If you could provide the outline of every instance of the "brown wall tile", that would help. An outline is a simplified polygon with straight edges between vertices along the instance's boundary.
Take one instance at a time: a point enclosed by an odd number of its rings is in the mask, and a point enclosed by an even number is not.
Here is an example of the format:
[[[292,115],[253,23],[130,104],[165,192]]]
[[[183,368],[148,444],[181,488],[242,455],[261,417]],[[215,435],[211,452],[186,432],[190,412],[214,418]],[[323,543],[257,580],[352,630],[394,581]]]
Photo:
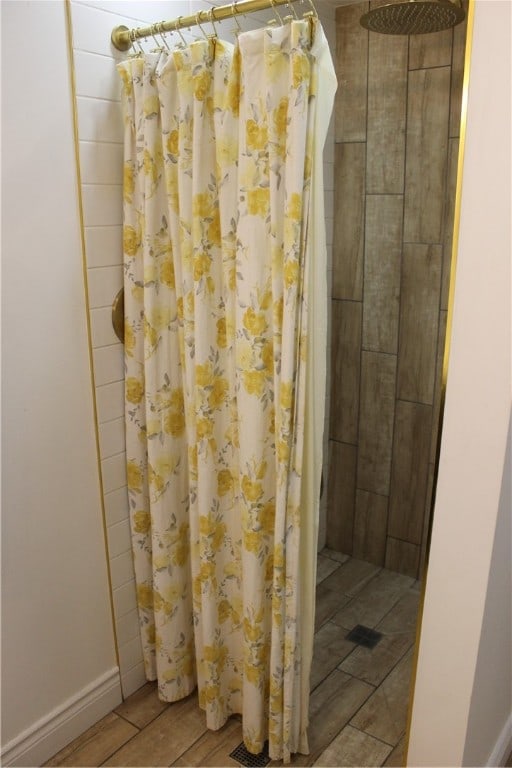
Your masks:
[[[388,526],[388,535],[416,544],[421,545],[423,527],[430,445],[432,410],[431,406],[398,400],[396,405],[395,426]]]
[[[427,551],[428,536],[430,525],[430,521],[432,514],[432,504],[433,498],[435,469],[434,464],[429,464],[427,480],[427,487],[425,507],[424,520],[422,539],[420,554],[420,558],[418,578],[422,578],[424,574],[426,561]]]
[[[335,144],[335,170],[333,260],[333,275],[332,296],[339,299],[362,300],[364,233],[365,185],[366,144],[362,143]]]
[[[357,444],[358,431],[360,369],[362,314],[362,304],[358,302],[332,300],[331,325],[332,330],[331,347],[331,393],[330,416],[330,438],[347,443]]]
[[[453,29],[449,29],[439,32],[426,34],[412,35],[409,38],[409,69],[413,70],[416,69],[451,65]]]
[[[418,579],[418,574],[420,554],[420,546],[389,537],[388,536],[386,555],[385,567],[391,570],[411,576]]]
[[[467,17],[469,2],[468,0],[462,0],[462,6],[466,14],[466,19],[460,24],[455,27],[453,31],[453,54],[451,84],[450,105],[450,114],[449,133],[450,137],[455,137],[460,135],[460,125],[462,101],[462,89],[464,73],[465,53],[467,30]]]
[[[333,309],[330,437],[339,442],[331,442],[331,481],[329,485],[329,537],[333,547],[416,576],[425,539],[427,475],[435,450],[440,393],[439,379],[446,313],[448,297],[458,141],[447,137],[458,135],[466,24],[440,34],[397,39],[365,32],[359,25],[360,16],[371,7],[385,4],[390,0],[372,0],[336,9],[337,38],[336,68],[340,86],[336,98],[335,209],[333,288]],[[404,151],[404,115],[407,111],[407,156]],[[362,349],[359,369],[358,333]],[[389,531],[385,526],[389,502]]]
[[[353,541],[353,556],[359,559],[365,560],[378,565],[384,565],[386,548],[387,521],[388,509],[388,497],[356,489],[356,498]]]
[[[362,358],[360,408],[359,433],[359,449],[357,473],[357,488],[385,495],[389,494],[396,375],[396,356],[363,351]]]
[[[438,325],[442,246],[436,245],[405,244],[403,250],[400,307],[400,328],[398,362],[398,377],[397,396],[401,399],[432,404],[434,395],[434,389]]]
[[[455,206],[458,172],[458,161],[459,139],[449,139],[445,206],[443,232],[443,261],[441,291],[441,309],[447,309],[449,297],[450,274],[454,228],[454,222]]]
[[[327,547],[351,555],[355,504],[355,489],[357,458],[357,447],[330,440],[329,444],[330,452],[329,486],[327,517]]]
[[[442,231],[448,132],[450,73],[449,66],[426,70],[409,71],[405,199],[404,222],[404,242],[435,243],[442,243]]]
[[[335,131],[336,141],[364,141],[366,137],[366,111],[368,32],[359,23],[361,15],[367,11],[369,6],[368,2],[337,8],[336,17],[337,35],[336,58],[336,70],[339,86],[335,107]]]
[[[439,314],[438,341],[437,346],[436,367],[433,409],[432,430],[430,454],[430,461],[435,464],[437,453],[437,445],[440,413],[442,389],[442,379],[444,352],[446,336],[447,320],[447,312],[442,310]]]
[[[367,173],[367,193],[403,193],[404,185],[406,100],[407,84],[407,38],[370,33],[369,46],[368,80]]]
[[[397,354],[400,283],[400,272],[403,206],[403,197],[396,195],[371,195],[366,197],[366,237],[364,275],[363,338],[363,349],[367,350]]]

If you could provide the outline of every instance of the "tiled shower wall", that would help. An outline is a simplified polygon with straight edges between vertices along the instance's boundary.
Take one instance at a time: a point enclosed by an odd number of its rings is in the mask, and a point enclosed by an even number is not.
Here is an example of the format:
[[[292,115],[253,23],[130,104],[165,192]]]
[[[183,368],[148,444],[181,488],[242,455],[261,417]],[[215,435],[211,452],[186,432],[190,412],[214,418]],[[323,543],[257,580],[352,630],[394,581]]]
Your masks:
[[[123,348],[114,334],[111,322],[111,304],[122,283],[122,172],[123,130],[120,102],[120,81],[114,65],[126,55],[110,46],[110,35],[113,27],[122,24],[130,28],[193,13],[216,4],[205,0],[70,0],[75,74],[81,180],[88,289],[102,479],[115,621],[123,693],[126,697],[145,682],[145,678],[139,634],[128,513],[125,465]],[[327,140],[324,166],[328,244],[331,249],[333,221],[334,135],[332,127]],[[320,0],[318,7],[327,35],[335,36],[334,9]],[[270,11],[239,18],[243,29],[260,28],[272,15]],[[228,20],[216,26],[223,39],[232,39],[233,22]],[[307,2],[295,5],[299,12],[311,9]],[[144,45],[145,49],[153,47],[153,42]],[[320,533],[325,537],[325,522]]]
[[[335,224],[333,254],[330,436],[330,471],[327,546],[417,578],[422,569],[427,539],[439,417],[442,357],[445,338],[458,151],[466,22],[452,30],[410,37],[369,33],[359,25],[360,16],[382,0],[336,9],[338,90],[336,102],[335,149]]]

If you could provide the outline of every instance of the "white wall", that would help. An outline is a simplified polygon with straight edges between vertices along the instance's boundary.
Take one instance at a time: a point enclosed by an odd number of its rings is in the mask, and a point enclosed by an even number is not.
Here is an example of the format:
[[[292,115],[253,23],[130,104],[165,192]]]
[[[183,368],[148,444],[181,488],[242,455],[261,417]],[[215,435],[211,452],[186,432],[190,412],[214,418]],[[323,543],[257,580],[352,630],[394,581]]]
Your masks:
[[[2,102],[3,418],[2,649],[2,764],[35,765],[120,702],[119,676],[115,658],[97,465],[78,214],[69,71],[63,2],[5,2],[1,4],[2,40]]]
[[[498,0],[476,0],[467,120],[467,131],[452,341],[437,495],[407,764],[413,766],[446,766],[475,765],[475,758],[496,764],[512,745],[512,722],[510,718],[510,698],[497,689],[493,703],[481,701],[486,692],[477,685],[486,676],[502,675],[502,688],[512,691],[510,629],[504,621],[493,627],[486,624],[500,608],[504,616],[510,608],[510,584],[506,584],[510,541],[493,548],[502,486],[506,487],[510,466],[503,472],[511,400],[510,231],[510,95],[511,62],[510,57],[511,3]],[[494,630],[493,657],[488,656],[487,636]],[[492,601],[492,609],[485,614],[486,596]],[[510,516],[510,500],[504,500],[507,508]]]
[[[494,540],[486,601],[470,707],[463,759],[463,765],[469,766],[495,764],[502,757],[507,756],[512,749],[510,742],[512,734],[512,689],[510,671],[512,663],[512,608],[511,604],[512,564],[510,554],[512,538],[511,521],[512,495],[512,420],[509,424],[507,451],[505,458],[498,516]],[[499,744],[501,751],[497,750],[490,761],[489,746],[493,744]],[[501,658],[503,663],[494,663]],[[505,655],[508,650],[508,661]]]

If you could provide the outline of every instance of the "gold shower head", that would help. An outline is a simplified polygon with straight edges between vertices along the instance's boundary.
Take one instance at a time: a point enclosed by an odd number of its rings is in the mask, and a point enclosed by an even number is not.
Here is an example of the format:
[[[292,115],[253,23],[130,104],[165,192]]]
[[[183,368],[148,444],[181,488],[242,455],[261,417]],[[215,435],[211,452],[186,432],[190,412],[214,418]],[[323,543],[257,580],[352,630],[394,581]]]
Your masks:
[[[386,34],[402,35],[421,34],[441,31],[453,27],[463,21],[465,14],[463,9],[457,6],[450,0],[406,0],[401,2],[391,3],[374,8],[360,18],[360,24],[371,31]]]

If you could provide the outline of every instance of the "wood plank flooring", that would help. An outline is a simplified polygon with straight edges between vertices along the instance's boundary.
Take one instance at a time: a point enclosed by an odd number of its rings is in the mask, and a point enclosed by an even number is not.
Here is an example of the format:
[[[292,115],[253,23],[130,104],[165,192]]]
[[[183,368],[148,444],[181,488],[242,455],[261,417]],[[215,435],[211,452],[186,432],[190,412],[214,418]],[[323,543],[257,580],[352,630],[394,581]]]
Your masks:
[[[291,761],[293,766],[403,766],[406,721],[419,595],[419,585],[411,578],[326,549],[318,557],[316,633],[311,680],[309,755],[296,755]],[[207,731],[195,694],[180,702],[170,705],[159,701],[155,683],[147,683],[112,712],[49,760],[45,766],[225,766],[241,765],[229,755],[242,740],[241,717],[234,717],[218,732]],[[381,632],[382,638],[372,650],[347,640],[346,635],[358,623]]]

